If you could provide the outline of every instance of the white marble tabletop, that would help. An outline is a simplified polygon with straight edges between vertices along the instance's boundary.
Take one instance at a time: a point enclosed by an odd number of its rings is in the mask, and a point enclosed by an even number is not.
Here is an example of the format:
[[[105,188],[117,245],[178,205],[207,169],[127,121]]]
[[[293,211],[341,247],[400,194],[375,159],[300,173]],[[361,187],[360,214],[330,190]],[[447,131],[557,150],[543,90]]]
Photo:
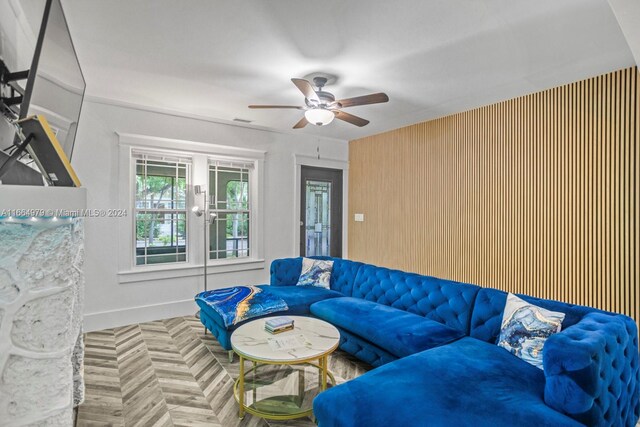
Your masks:
[[[242,356],[260,361],[282,363],[318,358],[338,347],[340,337],[339,332],[334,326],[320,319],[300,316],[285,316],[294,320],[294,330],[280,333],[274,335],[264,330],[265,321],[271,318],[280,316],[274,316],[250,321],[234,331],[231,337],[231,344],[234,351]],[[286,350],[274,350],[268,340],[277,339],[299,337],[301,334],[304,338],[302,344]]]

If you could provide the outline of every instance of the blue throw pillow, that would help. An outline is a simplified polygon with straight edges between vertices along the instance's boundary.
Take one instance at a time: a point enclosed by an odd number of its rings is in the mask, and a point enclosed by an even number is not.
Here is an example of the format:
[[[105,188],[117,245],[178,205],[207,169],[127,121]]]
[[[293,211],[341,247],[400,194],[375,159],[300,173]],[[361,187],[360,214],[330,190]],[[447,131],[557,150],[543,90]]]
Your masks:
[[[297,286],[315,286],[330,290],[330,280],[333,263],[333,261],[322,260],[318,260],[307,258],[303,258],[301,272]]]
[[[525,301],[513,294],[509,293],[506,302],[498,342],[498,346],[502,347],[518,357],[538,368],[543,369],[543,349],[546,339],[553,334],[560,331],[565,314],[560,312],[555,312],[536,306]]]

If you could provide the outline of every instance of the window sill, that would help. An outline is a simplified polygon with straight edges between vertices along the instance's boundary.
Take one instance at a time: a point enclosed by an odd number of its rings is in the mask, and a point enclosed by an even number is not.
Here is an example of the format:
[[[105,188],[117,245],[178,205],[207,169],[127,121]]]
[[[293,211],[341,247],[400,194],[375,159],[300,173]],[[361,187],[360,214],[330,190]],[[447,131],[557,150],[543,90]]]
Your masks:
[[[146,266],[131,270],[118,272],[118,279],[121,284],[189,277],[202,276],[204,272],[202,265],[186,264],[178,265]],[[208,263],[207,275],[265,269],[265,259],[243,259],[241,260],[217,260]]]

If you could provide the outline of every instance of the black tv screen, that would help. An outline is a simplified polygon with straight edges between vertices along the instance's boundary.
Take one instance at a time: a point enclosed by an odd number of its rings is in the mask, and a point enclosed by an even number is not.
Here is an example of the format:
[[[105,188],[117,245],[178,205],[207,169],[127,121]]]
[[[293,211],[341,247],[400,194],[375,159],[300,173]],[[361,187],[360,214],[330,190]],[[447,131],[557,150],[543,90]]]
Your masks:
[[[21,105],[13,107],[17,117],[22,118],[38,114],[45,116],[67,157],[71,160],[75,143],[76,132],[85,90],[85,81],[76,54],[60,0],[18,0],[14,1],[0,1],[0,57],[10,72],[29,70],[28,80],[16,82],[25,90]],[[4,120],[0,120],[0,148],[7,154],[15,139],[15,129]],[[2,182],[18,184],[21,182],[10,182],[10,177],[5,176]],[[29,158],[24,158],[23,163],[29,163]]]
[[[67,157],[71,160],[75,141],[75,137],[86,85],[76,54],[60,0],[51,0],[48,19],[43,23],[45,33],[39,32],[40,39],[36,49],[26,89],[25,98],[20,108],[20,118],[35,115],[44,115],[55,134]]]

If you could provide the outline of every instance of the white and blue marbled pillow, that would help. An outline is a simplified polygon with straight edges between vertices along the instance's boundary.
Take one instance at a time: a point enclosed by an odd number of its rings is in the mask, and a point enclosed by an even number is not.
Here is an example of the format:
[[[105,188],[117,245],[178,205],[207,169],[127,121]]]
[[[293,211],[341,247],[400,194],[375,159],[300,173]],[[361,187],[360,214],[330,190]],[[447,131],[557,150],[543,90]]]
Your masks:
[[[330,289],[330,278],[333,265],[333,261],[312,259],[308,258],[303,258],[302,263],[302,269],[297,286],[315,286],[327,289]]]
[[[509,293],[506,302],[498,341],[498,345],[506,349],[516,356],[543,370],[543,349],[546,339],[551,335],[560,331],[565,314],[560,312],[554,312],[534,305],[525,301],[513,294]]]

